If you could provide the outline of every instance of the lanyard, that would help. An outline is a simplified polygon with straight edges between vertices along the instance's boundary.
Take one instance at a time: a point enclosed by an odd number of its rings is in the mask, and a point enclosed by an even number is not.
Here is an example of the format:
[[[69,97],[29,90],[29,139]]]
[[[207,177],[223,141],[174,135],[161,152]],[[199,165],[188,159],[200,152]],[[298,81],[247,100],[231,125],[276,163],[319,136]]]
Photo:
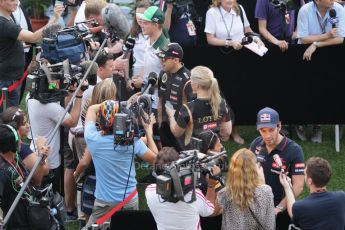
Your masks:
[[[11,162],[6,159],[7,158],[2,157],[16,172],[18,176],[19,174],[20,178],[21,176],[23,181],[25,180],[24,174],[22,170],[19,165],[18,163],[16,166]],[[32,191],[30,189],[27,185],[26,189],[30,192]],[[13,178],[10,179],[13,180]],[[12,175],[13,177],[13,174]]]
[[[232,18],[230,27],[230,31],[228,28],[223,15],[221,10],[219,6],[218,9],[221,15],[223,23],[224,23],[228,36],[228,39],[230,39],[230,33],[232,29],[233,23],[234,18],[233,20],[233,14],[231,14]]]
[[[322,31],[322,34],[325,34],[326,33],[326,29],[325,31],[327,20],[325,20],[322,24],[322,18],[318,15],[317,11],[316,14],[318,21],[320,27]]]

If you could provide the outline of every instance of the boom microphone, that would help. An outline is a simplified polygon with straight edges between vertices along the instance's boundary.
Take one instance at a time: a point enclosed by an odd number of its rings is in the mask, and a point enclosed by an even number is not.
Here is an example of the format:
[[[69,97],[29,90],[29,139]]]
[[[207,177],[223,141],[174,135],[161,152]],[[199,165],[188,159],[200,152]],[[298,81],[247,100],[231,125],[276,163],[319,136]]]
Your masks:
[[[115,32],[118,36],[120,38],[124,40],[129,32],[130,27],[129,26],[128,20],[125,15],[121,10],[120,7],[115,4],[107,4],[107,5],[102,11],[102,19],[103,19],[106,30],[109,31]]]
[[[336,28],[337,26],[337,24],[339,21],[336,15],[336,11],[334,9],[330,9],[329,13],[330,21],[330,22],[332,26],[332,28]]]
[[[125,42],[126,51],[123,57],[123,59],[127,59],[130,51],[134,48],[135,44],[135,39],[130,37],[128,37]]]
[[[285,169],[284,171],[283,166],[280,156],[278,154],[274,154],[273,157],[273,159],[278,166],[279,168],[282,173],[285,173]]]
[[[90,70],[89,74],[87,78],[89,86],[90,85],[96,85],[97,81],[98,64],[95,62],[94,62]],[[84,75],[87,69],[88,69],[92,62],[92,61],[87,60],[89,61],[84,61],[80,63],[81,70]]]
[[[147,94],[150,88],[154,86],[155,86],[155,85],[157,81],[157,73],[153,72],[150,72],[148,77],[148,81],[146,86],[145,87],[143,91],[143,94]]]

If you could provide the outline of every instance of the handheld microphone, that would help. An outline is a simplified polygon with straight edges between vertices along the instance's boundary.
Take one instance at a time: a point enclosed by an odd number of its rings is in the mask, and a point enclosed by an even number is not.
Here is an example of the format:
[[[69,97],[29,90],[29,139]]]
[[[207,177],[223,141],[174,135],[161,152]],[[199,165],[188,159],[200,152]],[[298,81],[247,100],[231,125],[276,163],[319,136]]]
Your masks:
[[[125,44],[126,49],[125,53],[123,57],[123,59],[127,59],[130,51],[132,51],[133,47],[134,49],[135,43],[135,39],[130,37],[129,36],[126,40],[124,46]]]
[[[155,86],[156,83],[158,78],[157,73],[153,72],[150,72],[148,77],[148,81],[146,86],[145,87],[143,91],[143,94],[147,94],[150,88],[154,86]]]
[[[140,115],[143,119],[145,123],[149,124],[150,120],[150,115],[152,112],[151,97],[148,95],[141,95],[138,99],[139,111]]]
[[[336,15],[336,11],[334,9],[330,9],[329,14],[330,19],[329,19],[332,26],[332,28],[336,28],[337,26],[337,22],[338,24],[339,20]]]
[[[87,78],[89,85],[96,85],[97,81],[98,64],[95,62],[94,62],[90,70],[89,74]],[[88,60],[89,61],[84,61],[80,63],[81,70],[84,75],[91,64],[93,62],[89,60]]]
[[[273,159],[278,166],[279,168],[282,173],[285,173],[285,169],[284,171],[283,166],[280,156],[278,154],[274,154],[273,157]]]

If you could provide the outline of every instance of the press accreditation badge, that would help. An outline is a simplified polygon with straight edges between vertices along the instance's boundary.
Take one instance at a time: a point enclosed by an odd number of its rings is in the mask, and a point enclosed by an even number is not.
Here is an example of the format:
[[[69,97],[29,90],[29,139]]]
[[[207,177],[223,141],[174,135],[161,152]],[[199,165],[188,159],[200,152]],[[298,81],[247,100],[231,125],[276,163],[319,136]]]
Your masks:
[[[189,36],[196,36],[196,29],[194,24],[193,21],[189,20],[187,24],[186,25],[188,32]]]

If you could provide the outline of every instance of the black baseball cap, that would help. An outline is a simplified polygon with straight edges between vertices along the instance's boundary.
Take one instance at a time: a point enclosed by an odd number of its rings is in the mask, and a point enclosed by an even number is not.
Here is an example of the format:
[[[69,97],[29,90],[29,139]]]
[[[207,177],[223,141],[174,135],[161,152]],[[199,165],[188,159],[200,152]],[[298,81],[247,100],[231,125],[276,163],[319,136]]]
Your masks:
[[[158,57],[162,59],[173,58],[179,58],[181,61],[183,57],[183,50],[181,46],[177,43],[169,43],[168,45],[160,50],[157,55],[158,55]]]

